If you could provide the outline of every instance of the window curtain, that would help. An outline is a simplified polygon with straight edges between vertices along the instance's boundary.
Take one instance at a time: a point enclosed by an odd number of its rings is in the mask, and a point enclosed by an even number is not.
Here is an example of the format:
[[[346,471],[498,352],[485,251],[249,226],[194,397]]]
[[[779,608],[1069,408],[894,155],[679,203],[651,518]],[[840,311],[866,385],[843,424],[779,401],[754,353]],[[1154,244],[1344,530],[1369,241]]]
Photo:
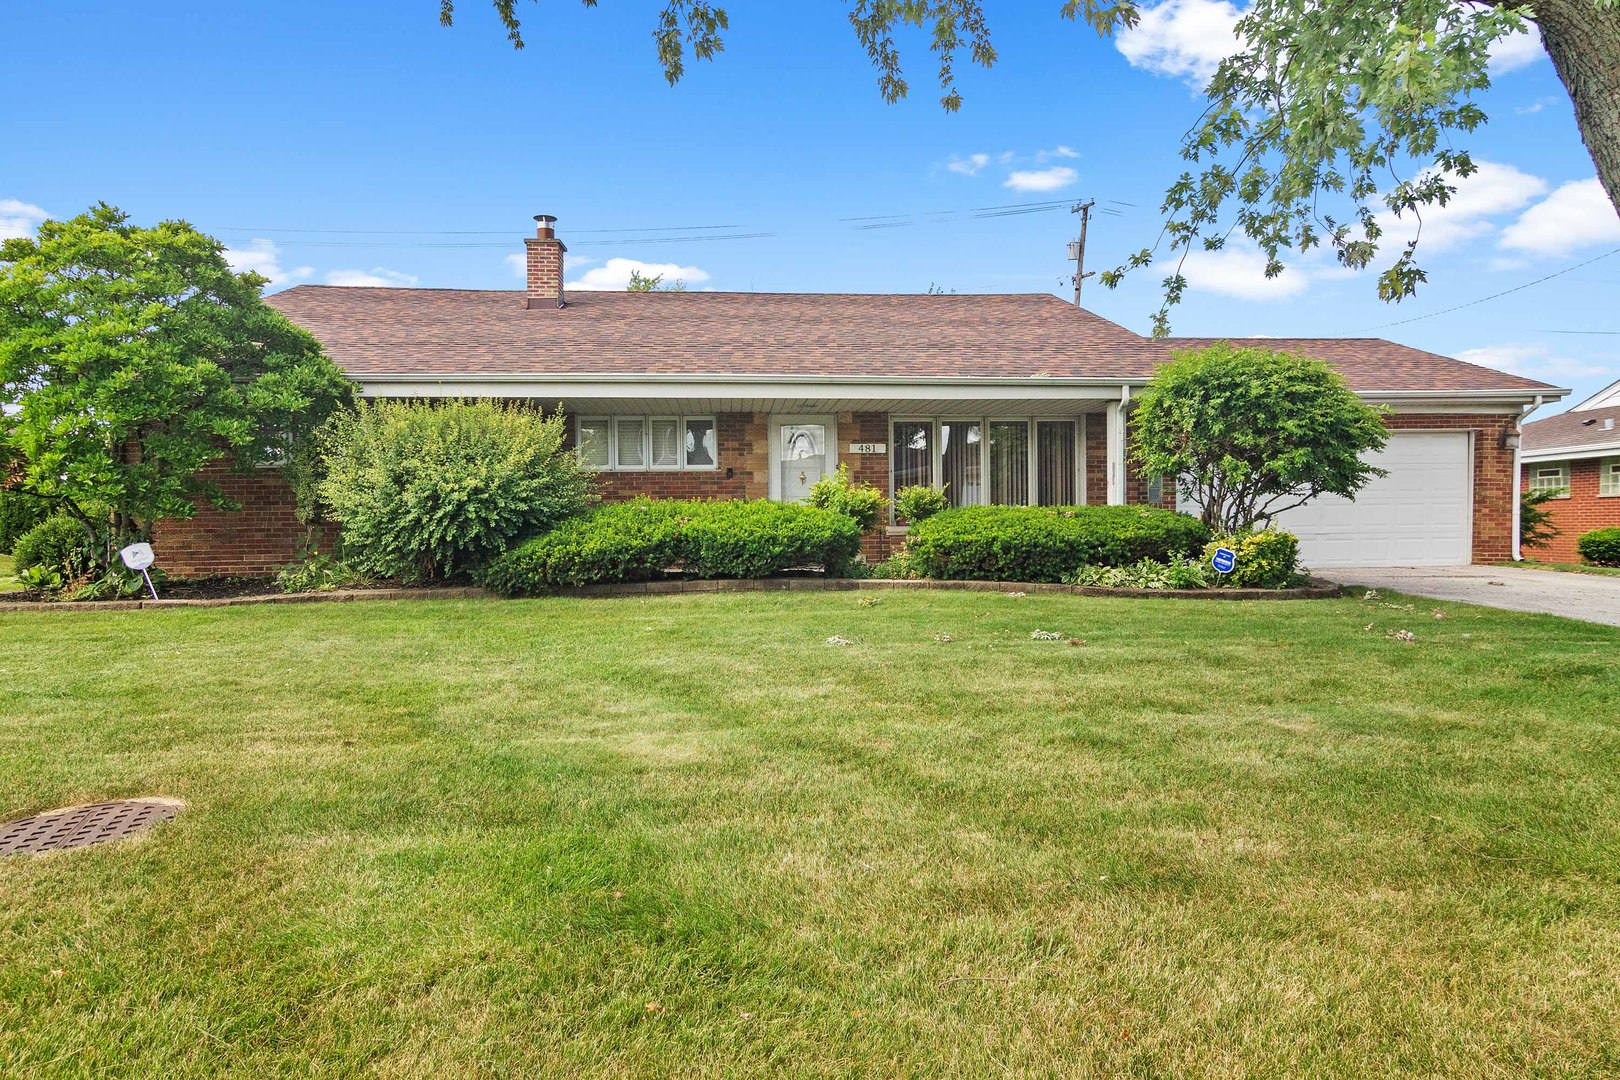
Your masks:
[[[1029,472],[1029,427],[1026,421],[993,421],[988,424],[989,436],[990,501],[994,505],[1020,506],[1028,505],[1030,493]]]
[[[983,504],[982,456],[982,427],[977,421],[951,421],[941,423],[940,430],[942,480],[946,485],[946,496],[953,507]]]
[[[1076,424],[1071,421],[1039,421],[1037,427],[1037,485],[1039,506],[1067,506],[1077,504],[1076,479]]]

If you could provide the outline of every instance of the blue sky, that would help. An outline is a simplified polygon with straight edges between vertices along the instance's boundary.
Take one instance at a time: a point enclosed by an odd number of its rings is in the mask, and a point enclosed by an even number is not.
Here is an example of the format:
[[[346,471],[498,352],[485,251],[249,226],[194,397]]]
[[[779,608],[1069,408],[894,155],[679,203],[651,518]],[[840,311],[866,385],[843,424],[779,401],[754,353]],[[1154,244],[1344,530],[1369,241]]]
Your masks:
[[[1161,192],[1180,170],[1176,140],[1200,109],[1194,83],[1216,58],[1234,10],[1222,0],[1151,2],[1142,29],[1110,44],[1055,16],[1055,4],[990,4],[999,62],[989,73],[961,65],[962,112],[942,111],[923,40],[905,39],[912,98],[888,107],[838,5],[733,1],[726,52],[670,89],[656,65],[650,33],[658,3],[611,2],[591,11],[570,0],[521,5],[529,48],[512,51],[485,0],[461,0],[457,26],[439,28],[433,2],[101,3],[61,0],[6,9],[0,99],[8,103],[0,147],[0,235],[107,200],[143,221],[182,216],[231,245],[236,259],[278,280],[500,288],[520,285],[512,260],[538,211],[559,215],[573,282],[616,284],[632,260],[674,268],[695,287],[763,291],[1053,291],[1067,296],[1065,247],[1079,221],[1066,209],[981,217],[969,209],[1093,197],[1111,212],[1093,219],[1088,267],[1104,268],[1155,237]],[[1371,275],[1348,276],[1316,257],[1267,282],[1254,255],[1237,248],[1189,267],[1193,288],[1173,319],[1176,334],[1378,335],[1575,388],[1571,402],[1620,377],[1620,254],[1481,305],[1441,313],[1620,248],[1620,221],[1600,196],[1565,94],[1544,57],[1529,43],[1506,51],[1484,104],[1492,123],[1467,143],[1484,167],[1424,230],[1429,286],[1395,307],[1376,300]],[[1156,304],[1158,273],[1145,273],[1112,292],[1090,283],[1086,306],[1141,332]],[[750,235],[745,239],[694,239],[693,226]]]

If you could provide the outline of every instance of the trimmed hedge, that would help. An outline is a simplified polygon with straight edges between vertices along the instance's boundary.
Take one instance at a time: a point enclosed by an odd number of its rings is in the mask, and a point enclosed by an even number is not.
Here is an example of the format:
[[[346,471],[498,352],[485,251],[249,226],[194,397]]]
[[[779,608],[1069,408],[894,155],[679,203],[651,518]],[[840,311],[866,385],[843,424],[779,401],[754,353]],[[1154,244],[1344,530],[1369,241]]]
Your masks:
[[[1200,550],[1210,537],[1200,520],[1174,511],[1142,506],[1087,506],[1079,507],[969,507],[944,511],[913,524],[906,547],[912,570],[928,578],[1059,583],[1082,566],[1127,566],[1148,558],[1163,563]]]
[[[1620,528],[1610,527],[1592,530],[1582,535],[1576,543],[1577,553],[1589,563],[1601,566],[1620,566]]]
[[[505,595],[531,595],[564,586],[652,580],[673,569],[700,578],[767,577],[793,567],[817,565],[840,574],[859,553],[860,527],[848,516],[812,507],[764,501],[685,502],[640,499],[601,506],[497,557],[478,574],[479,584]]]

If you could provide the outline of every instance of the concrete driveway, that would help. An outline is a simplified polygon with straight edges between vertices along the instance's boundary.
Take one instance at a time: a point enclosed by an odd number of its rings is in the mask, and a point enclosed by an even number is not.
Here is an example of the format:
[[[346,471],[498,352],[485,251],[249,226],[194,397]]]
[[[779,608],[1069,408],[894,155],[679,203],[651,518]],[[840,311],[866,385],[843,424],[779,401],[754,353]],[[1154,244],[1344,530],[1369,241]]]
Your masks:
[[[1468,602],[1505,609],[1550,614],[1620,627],[1620,577],[1504,567],[1469,566],[1463,567],[1419,568],[1412,567],[1352,568],[1324,571],[1324,576],[1345,584],[1392,590],[1430,598]]]

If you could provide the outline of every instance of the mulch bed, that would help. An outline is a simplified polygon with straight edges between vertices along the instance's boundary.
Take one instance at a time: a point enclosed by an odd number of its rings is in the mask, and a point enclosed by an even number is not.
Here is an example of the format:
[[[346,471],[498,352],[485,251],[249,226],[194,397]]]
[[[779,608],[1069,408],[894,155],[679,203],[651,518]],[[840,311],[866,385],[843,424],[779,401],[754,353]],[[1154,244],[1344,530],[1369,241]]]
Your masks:
[[[1342,594],[1340,585],[1314,577],[1309,585],[1286,589],[1143,590],[1072,586],[1058,584],[973,581],[873,579],[828,579],[816,575],[759,579],[668,580],[562,588],[549,595],[579,598],[763,591],[844,591],[898,589],[1039,593],[1065,593],[1073,595],[1154,599],[1239,600],[1300,600],[1333,598]],[[205,607],[368,600],[463,599],[497,599],[496,595],[479,588],[460,586],[379,587],[289,594],[265,591],[273,586],[268,579],[223,579],[218,582],[188,583],[198,592],[181,595],[181,584],[160,591],[160,599],[72,602],[45,602],[34,598],[0,601],[0,612],[34,610],[136,610],[156,608]]]

